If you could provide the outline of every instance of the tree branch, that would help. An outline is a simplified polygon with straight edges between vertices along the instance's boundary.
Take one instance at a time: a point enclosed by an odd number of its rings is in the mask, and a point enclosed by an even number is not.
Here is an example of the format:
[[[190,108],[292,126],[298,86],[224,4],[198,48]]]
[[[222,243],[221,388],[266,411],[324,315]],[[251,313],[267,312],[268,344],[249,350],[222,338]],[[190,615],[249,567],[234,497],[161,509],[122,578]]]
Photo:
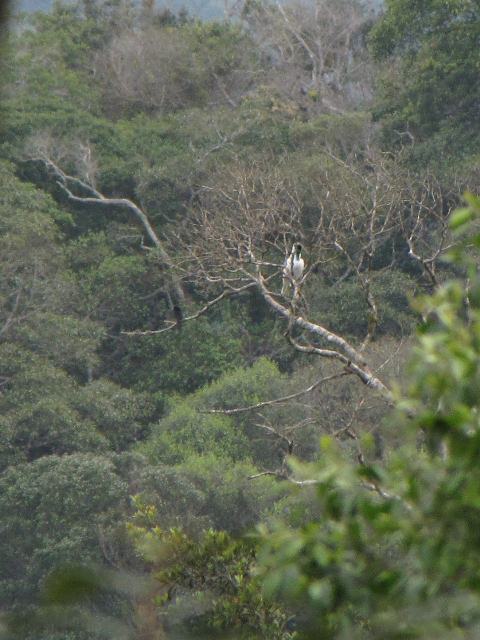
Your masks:
[[[311,345],[302,345],[294,340],[292,336],[288,333],[287,338],[294,348],[299,351],[308,354],[312,354],[330,358],[336,359],[344,363],[347,371],[356,375],[366,386],[374,389],[380,392],[390,404],[393,400],[392,393],[385,384],[372,373],[366,365],[361,366],[350,360],[340,353],[336,351],[327,350],[318,348]]]
[[[222,300],[226,298],[243,292],[256,286],[255,283],[250,282],[242,287],[227,289],[215,298],[207,302],[203,307],[193,314],[182,319],[182,322],[193,320],[208,312],[210,308],[211,308],[217,304]],[[135,336],[142,335],[157,335],[173,329],[177,326],[176,322],[166,321],[169,322],[169,326],[158,330],[134,331],[121,331],[123,335]]]
[[[231,409],[220,409],[202,410],[201,413],[205,413],[231,415],[242,413],[258,409],[267,406],[287,402],[312,392],[321,385],[332,380],[349,375],[354,372],[344,371],[343,372],[325,377],[321,378],[305,389],[302,390],[293,394],[270,400],[260,402],[249,406]]]
[[[105,196],[91,185],[76,177],[71,176],[63,172],[50,158],[44,157],[31,159],[42,162],[48,171],[53,174],[56,179],[55,182],[70,202],[84,206],[89,206],[93,205],[105,208],[110,208],[117,207],[126,209],[133,214],[143,227],[150,240],[155,247],[164,265],[170,269],[173,269],[173,264],[158,235],[155,231],[144,211],[133,202],[126,198],[110,198]],[[178,279],[171,276],[173,290],[177,301],[180,302],[184,300],[184,295],[182,287]],[[89,195],[76,195],[72,190],[73,186],[78,188],[85,192]]]
[[[294,324],[299,327],[337,346],[352,360],[363,363],[363,357],[344,339],[330,331],[320,325],[310,322],[301,316],[292,318],[292,314],[290,310],[282,305],[274,299],[272,294],[265,285],[265,281],[261,273],[258,270],[258,275],[257,282],[258,288],[264,299],[273,310],[279,315],[285,318],[290,324]]]
[[[279,470],[281,471],[264,471],[247,477],[249,480],[257,478],[263,476],[273,476],[283,480],[285,480],[298,486],[308,486],[320,484],[319,480],[310,479],[302,480],[297,480],[289,476],[288,476],[286,472]]]

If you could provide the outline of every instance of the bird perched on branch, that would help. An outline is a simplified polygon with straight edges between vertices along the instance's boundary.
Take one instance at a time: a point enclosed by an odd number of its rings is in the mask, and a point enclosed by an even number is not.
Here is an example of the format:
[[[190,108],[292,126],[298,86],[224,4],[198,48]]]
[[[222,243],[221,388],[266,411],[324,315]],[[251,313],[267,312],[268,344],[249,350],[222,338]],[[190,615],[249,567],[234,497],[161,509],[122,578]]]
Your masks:
[[[287,258],[283,270],[283,278],[282,295],[286,295],[288,291],[288,286],[298,284],[302,279],[304,271],[305,265],[304,261],[301,255],[302,249],[302,245],[299,243],[294,243],[290,254]]]

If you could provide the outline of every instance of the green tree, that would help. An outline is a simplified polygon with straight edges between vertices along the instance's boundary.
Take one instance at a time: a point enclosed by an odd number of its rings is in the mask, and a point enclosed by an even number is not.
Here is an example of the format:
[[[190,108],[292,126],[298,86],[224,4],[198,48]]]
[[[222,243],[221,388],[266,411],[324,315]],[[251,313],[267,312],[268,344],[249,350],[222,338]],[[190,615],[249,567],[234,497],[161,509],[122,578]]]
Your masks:
[[[278,463],[279,450],[272,443],[271,434],[264,432],[255,424],[260,418],[248,411],[228,415],[228,410],[251,405],[282,394],[288,382],[279,372],[275,364],[265,358],[261,358],[250,368],[238,368],[224,374],[185,398],[171,400],[166,414],[152,429],[149,438],[141,445],[141,449],[152,462],[175,464],[186,461],[192,455],[213,454],[219,458],[234,461],[250,460],[259,465],[272,466]],[[283,411],[281,418],[274,408],[266,412],[274,421],[278,420],[280,429],[283,422],[300,418],[303,414],[297,410]]]
[[[229,457],[212,454],[191,455],[182,463],[175,465],[138,463],[135,473],[135,485],[138,490],[138,498],[142,503],[155,507],[158,513],[158,524],[166,530],[172,527],[180,528],[195,539],[201,536],[202,532],[209,529],[222,530],[234,535],[242,535],[254,526],[264,515],[270,511],[274,503],[288,493],[289,487],[283,486],[271,477],[264,477],[253,480],[249,477],[259,472],[250,461],[233,462]]]
[[[478,135],[478,112],[480,97],[477,78],[480,59],[478,40],[480,33],[480,15],[478,3],[472,0],[453,0],[448,2],[405,0],[387,0],[385,12],[370,33],[370,45],[377,59],[386,61],[386,69],[381,78],[378,114],[383,120],[386,134],[391,141],[409,142],[406,132],[418,142],[429,141],[431,161],[436,153],[451,154],[452,146],[460,156],[468,149],[473,155]]]
[[[133,444],[145,438],[149,432],[150,424],[156,416],[156,405],[147,393],[137,393],[130,389],[122,387],[105,378],[101,378],[79,387],[72,394],[70,399],[73,406],[83,419],[94,424],[97,432],[107,439],[112,450],[119,452],[125,451]]]
[[[262,638],[272,640],[288,640],[294,636],[287,630],[288,614],[276,604],[266,601],[254,576],[255,544],[253,539],[234,539],[224,531],[205,530],[199,538],[191,538],[179,529],[166,530],[157,525],[158,515],[156,509],[136,500],[137,511],[129,525],[129,531],[139,553],[152,564],[155,571],[157,586],[149,597],[154,598],[155,605],[163,625],[173,638],[225,638],[225,632],[241,639]]]
[[[208,384],[226,372],[230,371],[241,363],[241,342],[235,332],[235,326],[226,326],[218,321],[209,321],[203,317],[193,322],[185,323],[181,331],[172,331],[156,336],[129,337],[124,346],[124,373],[120,378],[122,382],[127,382],[145,390],[160,391],[170,394],[177,393],[183,394],[195,391],[199,387]]]
[[[125,510],[126,486],[117,475],[111,462],[96,455],[75,454],[62,456],[53,455],[44,457],[34,462],[11,467],[0,476],[0,500],[2,516],[0,526],[2,541],[0,552],[1,579],[0,584],[1,599],[5,607],[31,604],[39,600],[41,583],[54,568],[73,563],[103,562],[102,543],[117,529],[120,515]]]

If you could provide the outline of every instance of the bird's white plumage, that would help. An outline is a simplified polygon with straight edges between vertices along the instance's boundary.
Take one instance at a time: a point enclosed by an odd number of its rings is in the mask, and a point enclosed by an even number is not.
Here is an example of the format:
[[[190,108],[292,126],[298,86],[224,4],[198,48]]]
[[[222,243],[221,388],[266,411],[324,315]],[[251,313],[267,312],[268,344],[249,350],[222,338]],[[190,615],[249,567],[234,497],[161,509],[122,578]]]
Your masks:
[[[303,276],[305,264],[301,254],[301,245],[297,243],[294,243],[292,250],[285,262],[283,272],[283,279],[282,294],[286,295],[289,285],[300,282]]]
[[[304,268],[304,261],[300,254],[295,254],[292,258],[291,269],[291,273],[294,279],[299,282],[303,276]]]

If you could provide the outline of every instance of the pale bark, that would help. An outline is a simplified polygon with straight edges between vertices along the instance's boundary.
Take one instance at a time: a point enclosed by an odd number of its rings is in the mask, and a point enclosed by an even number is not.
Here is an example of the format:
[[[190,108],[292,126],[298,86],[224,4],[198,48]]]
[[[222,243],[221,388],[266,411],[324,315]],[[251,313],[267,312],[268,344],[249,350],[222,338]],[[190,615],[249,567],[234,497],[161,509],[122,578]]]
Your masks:
[[[77,177],[71,176],[65,173],[48,157],[34,158],[43,163],[49,173],[53,175],[56,183],[70,202],[83,206],[97,206],[104,209],[111,210],[117,207],[128,210],[143,228],[150,241],[154,246],[164,267],[168,270],[173,296],[177,304],[183,303],[184,293],[180,280],[173,275],[173,263],[159,236],[151,224],[147,215],[139,206],[129,199],[125,198],[114,198],[105,196],[93,186]],[[75,188],[77,193],[72,192]]]
[[[257,410],[264,407],[287,402],[301,397],[310,393],[324,384],[331,381],[350,374],[350,372],[342,372],[329,376],[323,377],[306,388],[295,393],[261,402],[249,406],[230,409],[213,409],[200,411],[202,413],[206,413],[232,415]]]

